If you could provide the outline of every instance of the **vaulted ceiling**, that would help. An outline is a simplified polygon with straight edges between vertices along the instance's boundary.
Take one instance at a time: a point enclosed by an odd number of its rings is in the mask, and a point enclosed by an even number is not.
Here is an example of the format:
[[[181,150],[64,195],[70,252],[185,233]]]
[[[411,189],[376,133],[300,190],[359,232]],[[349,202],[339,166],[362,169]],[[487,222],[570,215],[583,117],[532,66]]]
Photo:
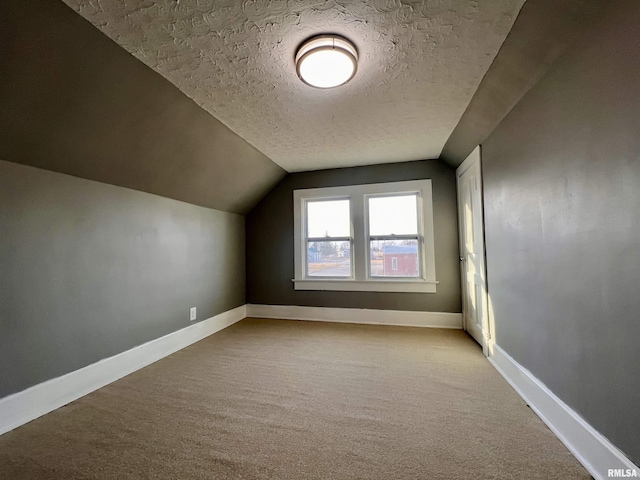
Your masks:
[[[471,1],[467,0],[242,0],[64,0],[71,7],[141,61],[171,82],[200,106],[288,172],[403,161],[438,157],[511,29],[524,0]],[[357,75],[349,84],[330,90],[318,90],[305,85],[296,77],[294,59],[297,46],[308,37],[322,33],[338,33],[350,39],[358,48],[360,59]]]
[[[583,34],[609,0],[522,0],[63,0],[2,0],[0,4],[0,159],[130,188],[220,210],[246,214],[289,172],[382,163],[441,158],[454,167],[482,142],[576,37]],[[326,32],[341,34],[356,43],[361,59],[356,77],[345,86],[325,91],[306,86],[296,76],[294,64],[295,49],[307,37]]]

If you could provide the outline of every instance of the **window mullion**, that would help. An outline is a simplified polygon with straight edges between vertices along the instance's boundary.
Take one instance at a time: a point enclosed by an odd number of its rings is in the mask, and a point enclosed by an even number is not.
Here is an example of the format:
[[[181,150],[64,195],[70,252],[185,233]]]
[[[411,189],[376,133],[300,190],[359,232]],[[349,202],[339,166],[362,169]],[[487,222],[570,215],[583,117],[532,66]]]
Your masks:
[[[365,209],[364,205],[365,199],[364,195],[359,194],[352,197],[352,224],[353,246],[354,252],[353,256],[354,262],[354,279],[357,281],[366,281],[367,254],[365,226]]]

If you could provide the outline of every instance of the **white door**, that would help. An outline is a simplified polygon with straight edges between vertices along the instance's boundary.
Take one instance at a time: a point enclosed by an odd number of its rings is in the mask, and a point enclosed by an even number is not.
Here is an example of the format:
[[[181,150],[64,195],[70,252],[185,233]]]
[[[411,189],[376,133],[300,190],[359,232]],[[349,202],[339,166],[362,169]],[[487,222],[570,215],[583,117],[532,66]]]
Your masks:
[[[484,354],[488,354],[488,342],[490,338],[488,315],[486,287],[483,220],[480,147],[478,146],[457,169],[458,215],[459,219],[460,247],[460,258],[462,285],[462,308],[464,329],[483,347]]]

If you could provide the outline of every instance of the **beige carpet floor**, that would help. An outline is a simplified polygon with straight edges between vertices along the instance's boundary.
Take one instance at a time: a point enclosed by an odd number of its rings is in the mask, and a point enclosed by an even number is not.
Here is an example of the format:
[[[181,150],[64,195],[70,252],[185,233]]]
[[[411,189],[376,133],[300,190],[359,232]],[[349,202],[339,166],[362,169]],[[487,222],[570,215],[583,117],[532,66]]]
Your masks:
[[[483,357],[480,349],[463,331],[251,319],[246,319],[229,328],[45,416],[0,437],[0,479],[376,479],[590,479],[588,473]]]

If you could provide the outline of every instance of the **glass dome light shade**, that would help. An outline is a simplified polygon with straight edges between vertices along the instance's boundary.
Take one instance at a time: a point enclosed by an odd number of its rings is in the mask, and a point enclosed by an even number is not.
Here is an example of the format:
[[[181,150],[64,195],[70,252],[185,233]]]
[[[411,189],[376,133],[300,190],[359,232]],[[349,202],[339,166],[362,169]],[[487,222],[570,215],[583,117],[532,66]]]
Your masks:
[[[313,87],[325,89],[342,85],[350,80],[356,74],[358,56],[355,47],[347,40],[341,37],[333,35],[322,35],[308,40],[301,45],[296,55],[296,62],[297,74],[303,82]]]

